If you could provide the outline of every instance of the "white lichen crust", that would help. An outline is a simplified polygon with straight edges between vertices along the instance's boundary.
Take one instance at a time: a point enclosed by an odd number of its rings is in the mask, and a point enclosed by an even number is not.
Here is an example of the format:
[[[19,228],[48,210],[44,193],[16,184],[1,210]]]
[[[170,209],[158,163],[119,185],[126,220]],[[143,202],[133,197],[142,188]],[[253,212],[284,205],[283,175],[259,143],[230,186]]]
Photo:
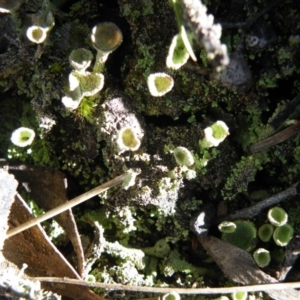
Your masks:
[[[217,24],[214,24],[214,18],[212,15],[208,15],[206,6],[202,4],[200,0],[184,0],[180,1],[182,12],[183,10],[183,21],[184,27],[194,33],[196,40],[203,45],[207,52],[207,57],[211,60],[218,70],[219,70],[229,64],[229,58],[227,52],[227,48],[225,44],[221,44],[220,38],[222,30],[221,25]]]

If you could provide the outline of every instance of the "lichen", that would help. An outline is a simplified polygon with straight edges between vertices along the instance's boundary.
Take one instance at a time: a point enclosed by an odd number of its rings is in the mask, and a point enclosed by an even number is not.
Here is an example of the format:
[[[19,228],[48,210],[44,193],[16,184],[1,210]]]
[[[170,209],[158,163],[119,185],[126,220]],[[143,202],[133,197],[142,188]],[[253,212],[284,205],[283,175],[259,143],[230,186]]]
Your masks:
[[[0,84],[1,102],[0,155],[10,160],[29,164],[50,166],[65,172],[70,178],[71,195],[90,189],[124,172],[132,169],[137,175],[133,184],[112,189],[74,210],[76,219],[89,222],[99,221],[104,228],[107,247],[91,271],[96,280],[132,284],[183,286],[202,285],[202,275],[209,281],[214,275],[204,270],[197,270],[195,261],[189,260],[191,251],[200,255],[199,263],[207,259],[207,254],[201,253],[189,230],[189,222],[193,214],[209,203],[216,207],[222,200],[230,200],[228,211],[243,208],[256,202],[255,193],[264,198],[283,190],[298,181],[300,162],[300,146],[298,135],[256,154],[249,153],[250,146],[277,132],[299,118],[298,107],[274,128],[273,121],[285,111],[291,101],[300,92],[299,69],[300,40],[297,30],[300,21],[294,15],[300,9],[297,1],[273,7],[272,14],[265,14],[249,27],[242,23],[233,23],[238,20],[249,20],[257,13],[265,9],[265,0],[246,5],[240,1],[228,6],[229,1],[221,1],[216,9],[214,1],[203,1],[216,18],[223,21],[222,43],[226,43],[233,62],[229,73],[215,74],[205,51],[200,45],[190,43],[198,61],[189,60],[178,69],[167,69],[166,60],[172,39],[180,30],[172,7],[168,1],[142,0],[102,2],[77,0],[73,1],[52,1],[52,10],[56,23],[44,43],[40,46],[30,43],[24,35],[27,13],[39,14],[41,7],[41,1],[23,1],[22,11],[0,17]],[[104,17],[121,28],[124,39],[122,45],[110,55],[101,67],[105,78],[103,89],[94,96],[84,97],[78,109],[71,113],[61,104],[61,99],[69,90],[68,76],[72,68],[69,63],[69,55],[74,49],[83,48],[96,54],[90,38],[93,27]],[[155,98],[148,92],[147,79],[150,73],[165,72],[174,78],[174,88],[161,98]],[[230,129],[230,135],[216,148],[209,148],[204,141],[204,129],[222,119]],[[37,137],[27,149],[19,149],[11,144],[9,139],[13,130],[22,126],[34,129]],[[118,148],[118,135],[122,128],[133,128],[140,143],[133,151]],[[300,226],[298,217],[300,208],[294,200],[284,206],[292,226],[298,231]],[[175,147],[185,147],[191,154],[195,162],[180,166],[174,157]],[[84,234],[93,236],[93,230],[83,222],[79,223]],[[235,69],[245,76],[244,81],[233,84],[230,76],[240,80]],[[255,221],[259,227],[266,221],[266,215],[259,215]],[[186,296],[187,299],[204,298],[199,296]],[[141,255],[130,258],[134,250]],[[180,41],[179,46],[181,54],[185,52]]]

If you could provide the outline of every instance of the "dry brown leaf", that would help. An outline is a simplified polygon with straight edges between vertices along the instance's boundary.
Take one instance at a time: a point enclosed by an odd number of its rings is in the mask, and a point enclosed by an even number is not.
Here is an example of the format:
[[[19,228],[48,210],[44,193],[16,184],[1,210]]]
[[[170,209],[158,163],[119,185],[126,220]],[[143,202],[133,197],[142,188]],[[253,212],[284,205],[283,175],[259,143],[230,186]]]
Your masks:
[[[25,272],[28,275],[33,277],[44,276],[51,276],[51,275],[63,278],[66,277],[80,279],[80,277],[74,269],[69,263],[61,254],[51,242],[40,225],[38,225],[10,238],[5,241],[2,253],[7,260],[15,264],[20,268],[25,262],[28,266]],[[91,291],[88,287],[72,286],[67,286],[63,284],[52,284],[44,284],[42,288],[76,299],[99,300],[104,300],[104,298],[97,295]],[[21,224],[33,218],[32,214],[29,212],[29,208],[23,200],[18,198],[14,202],[11,208],[11,213],[9,219],[9,223],[14,226]]]
[[[287,189],[258,202],[251,206],[239,210],[235,212],[215,219],[213,223],[218,224],[222,222],[223,221],[229,221],[241,219],[251,219],[258,215],[259,214],[264,210],[272,206],[274,206],[281,202],[285,200],[287,200],[296,195],[300,193],[300,187],[299,182],[297,182]]]
[[[285,252],[284,257],[281,263],[279,272],[277,272],[277,278],[279,281],[283,281],[293,267],[297,259],[299,258],[300,254],[300,235],[296,233],[290,242],[287,246]],[[297,277],[296,280],[297,282]]]
[[[1,168],[0,169],[0,212],[1,216],[0,221],[0,299],[7,299],[18,300],[22,297],[28,299],[29,294],[39,297],[40,300],[45,299],[49,296],[53,299],[60,299],[59,295],[48,295],[44,297],[43,293],[40,289],[39,282],[36,281],[29,278],[13,263],[5,259],[2,252],[4,241],[8,227],[8,218],[11,210],[11,206],[14,201],[18,184],[13,175],[7,173],[6,166],[3,162],[4,160],[0,159]]]
[[[56,170],[45,167],[41,167],[20,165],[18,166],[10,166],[9,171],[14,174],[19,182],[25,183],[27,188],[35,202],[46,211],[50,210],[68,201],[66,194],[66,179],[64,174]],[[71,209],[66,211],[55,217],[55,219],[62,227],[65,231],[71,242],[77,255],[78,263],[78,272],[82,277],[84,262],[84,255],[80,238],[76,223],[73,215]]]
[[[254,261],[249,253],[241,249],[215,237],[211,236],[203,237],[205,236],[196,236],[204,249],[209,253],[225,275],[233,281],[245,285],[251,285],[267,283],[277,283],[278,281],[258,268]],[[293,289],[287,290],[272,290],[266,292],[273,298],[279,300],[285,299],[286,300],[296,300],[300,299],[300,292]]]
[[[18,184],[13,175],[8,174],[6,171],[0,168],[0,212],[1,216],[0,221],[0,252],[2,249],[2,247],[4,243],[5,235],[5,234],[8,229],[8,222],[7,222],[10,211],[11,206],[14,200],[14,198]],[[0,254],[1,256],[1,251]]]

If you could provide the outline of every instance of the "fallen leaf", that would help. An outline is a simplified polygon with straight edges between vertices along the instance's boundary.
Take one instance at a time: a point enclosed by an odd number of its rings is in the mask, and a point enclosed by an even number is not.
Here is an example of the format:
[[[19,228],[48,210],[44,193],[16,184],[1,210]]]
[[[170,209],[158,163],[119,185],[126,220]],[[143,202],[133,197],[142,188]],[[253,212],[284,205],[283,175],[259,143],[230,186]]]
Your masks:
[[[251,285],[269,283],[278,283],[278,281],[258,268],[254,261],[249,253],[239,248],[217,238],[212,236],[202,236],[198,235],[197,238],[204,248],[214,260],[226,276],[231,280],[239,283],[243,285]],[[287,290],[272,290],[267,292],[273,299],[282,300],[282,299],[289,300],[296,300],[300,299],[300,292],[294,289],[289,289]]]
[[[5,235],[5,234],[8,229],[8,224],[7,220],[10,213],[10,209],[15,197],[18,184],[13,175],[8,174],[5,170],[0,168],[0,212],[1,216],[0,221],[0,249],[1,251],[4,243]]]
[[[66,194],[66,179],[64,174],[54,169],[43,167],[21,165],[9,167],[9,172],[15,175],[18,181],[26,184],[26,188],[35,202],[46,211],[50,210],[68,201]],[[84,255],[80,238],[76,223],[71,210],[71,208],[55,217],[55,219],[62,227],[65,231],[71,242],[77,255],[78,263],[78,272],[82,277],[84,266]]]
[[[66,277],[80,279],[79,275],[70,264],[55,247],[49,239],[43,229],[39,224],[29,229],[5,240],[2,253],[7,260],[15,264],[20,268],[25,262],[28,266],[25,272],[28,275],[32,277],[45,276],[55,276],[63,278]],[[51,284],[42,284],[43,288],[68,297],[76,299],[97,300],[104,300],[104,298],[97,295],[91,291],[88,287],[72,286],[68,286],[64,284]],[[11,213],[9,217],[9,224],[15,226],[23,223],[33,218],[25,201],[18,197],[17,196],[11,208]]]

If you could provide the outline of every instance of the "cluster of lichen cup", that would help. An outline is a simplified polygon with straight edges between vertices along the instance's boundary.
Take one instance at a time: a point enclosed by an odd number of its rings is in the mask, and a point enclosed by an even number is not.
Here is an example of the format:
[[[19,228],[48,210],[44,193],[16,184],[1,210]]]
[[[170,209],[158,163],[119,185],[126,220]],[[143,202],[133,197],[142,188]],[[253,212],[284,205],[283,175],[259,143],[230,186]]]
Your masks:
[[[114,23],[108,22],[104,22],[93,27],[91,37],[92,45],[97,51],[96,57],[92,71],[88,71],[89,68],[94,58],[93,53],[89,50],[82,48],[76,49],[71,52],[69,56],[70,65],[75,69],[69,74],[69,92],[62,98],[62,102],[69,110],[74,110],[78,108],[83,98],[96,95],[100,91],[101,91],[104,85],[104,76],[102,72],[104,71],[105,63],[110,53],[117,49],[122,42],[123,38],[121,31]]]
[[[254,224],[248,220],[239,220],[231,222],[229,221],[225,221],[219,224],[219,229],[222,233],[222,239],[239,247],[247,251],[251,251],[255,246],[255,239],[257,235],[263,243],[269,243],[273,238],[273,240],[277,246],[284,247],[288,245],[293,236],[294,232],[293,227],[287,223],[288,219],[288,215],[281,207],[274,207],[269,210],[267,216],[268,222],[264,224],[257,230]],[[262,268],[268,266],[271,260],[270,250],[260,247],[253,252],[253,257],[258,266]]]

